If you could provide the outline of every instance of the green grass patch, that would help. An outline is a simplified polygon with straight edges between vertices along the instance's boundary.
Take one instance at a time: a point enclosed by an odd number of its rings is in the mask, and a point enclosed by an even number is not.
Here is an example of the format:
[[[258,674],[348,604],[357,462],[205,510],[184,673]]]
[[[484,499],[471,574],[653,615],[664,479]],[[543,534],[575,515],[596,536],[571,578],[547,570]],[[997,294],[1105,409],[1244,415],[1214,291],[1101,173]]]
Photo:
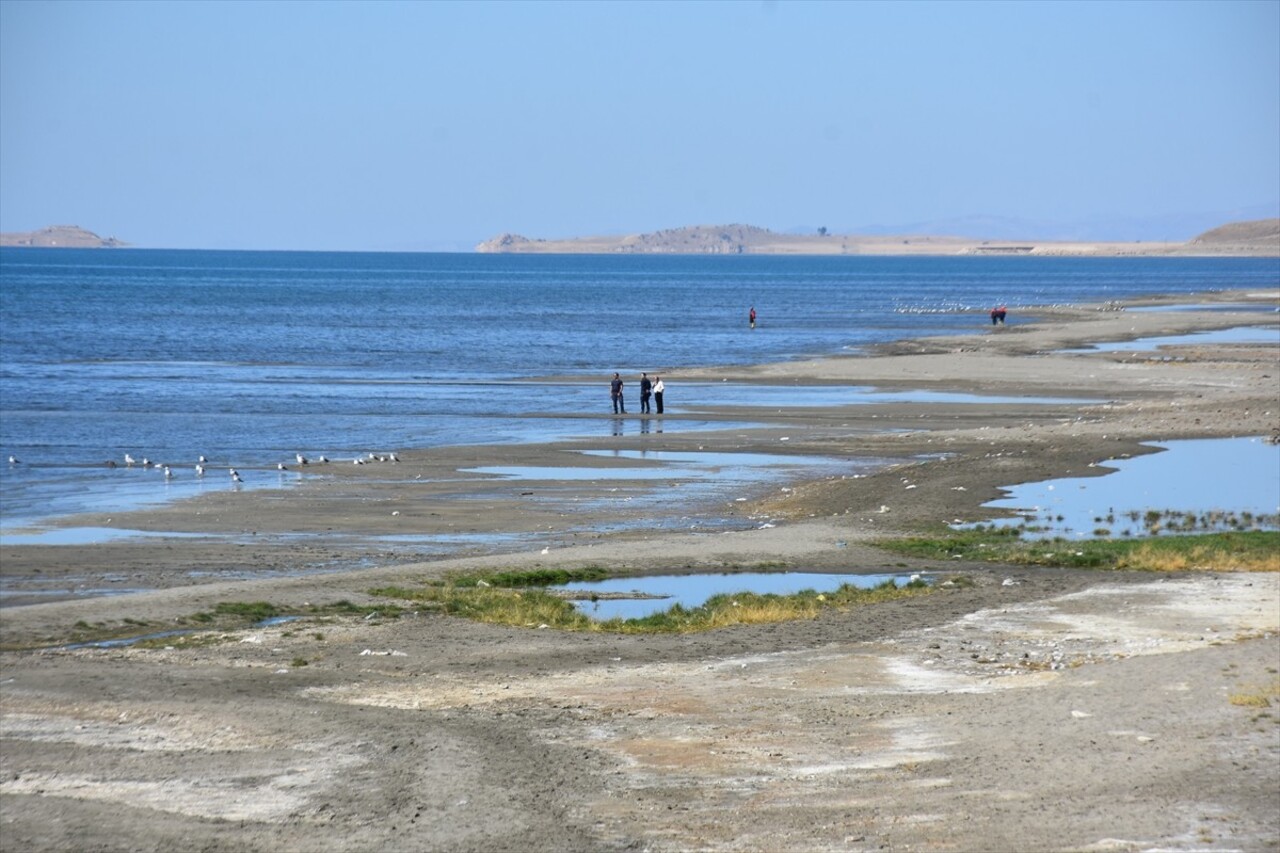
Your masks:
[[[941,529],[936,534],[881,540],[875,546],[894,552],[920,558],[939,560],[964,560],[1018,565],[1159,571],[1280,571],[1280,531],[1227,532],[1182,536],[1163,536],[1144,539],[1034,540],[1020,538],[1018,529],[980,526],[973,529],[959,530]]]
[[[931,591],[931,587],[922,581],[914,581],[902,587],[889,581],[868,590],[846,584],[833,592],[820,593],[808,590],[791,595],[745,593],[715,596],[699,607],[689,609],[677,604],[663,612],[638,619],[595,621],[582,614],[568,601],[538,589],[508,589],[497,587],[466,587],[435,585],[418,588],[386,587],[369,590],[370,594],[414,602],[435,607],[448,614],[490,623],[533,628],[544,626],[565,630],[622,633],[689,633],[737,625],[815,618],[823,609],[839,609],[914,596]]]
[[[587,567],[579,569],[539,569],[490,573],[451,573],[446,576],[444,584],[464,588],[488,586],[506,588],[515,588],[560,586],[573,582],[602,580],[610,576],[608,571],[600,567]]]

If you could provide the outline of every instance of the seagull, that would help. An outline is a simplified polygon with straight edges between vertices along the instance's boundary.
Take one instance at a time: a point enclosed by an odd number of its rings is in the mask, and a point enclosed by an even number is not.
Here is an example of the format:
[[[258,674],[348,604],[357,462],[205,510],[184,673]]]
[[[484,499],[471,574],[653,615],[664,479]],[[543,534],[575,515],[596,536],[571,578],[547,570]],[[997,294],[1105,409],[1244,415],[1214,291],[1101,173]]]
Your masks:
[[[20,464],[20,460],[18,460],[16,456],[10,455],[8,458],[9,465],[13,465]]]
[[[277,469],[280,471],[287,471],[288,469],[282,461],[277,464]]]
[[[389,453],[388,460],[393,463],[398,463],[399,459],[395,453]]]
[[[166,479],[171,479],[173,475],[171,470],[168,465],[164,465],[163,468],[164,475]]]
[[[198,463],[195,467],[195,472],[197,476],[202,477],[205,473],[205,469],[203,464]]]
[[[198,458],[198,463],[202,464],[207,463],[207,459],[202,453]]]
[[[358,465],[366,464],[361,457],[357,457],[353,460],[353,464]]]
[[[238,473],[233,468],[231,471],[231,477],[234,483],[239,484],[243,482]]]
[[[148,458],[144,457],[141,464],[144,468],[151,467],[151,463],[152,464]]]
[[[134,458],[128,453],[124,454],[124,459],[127,466],[134,466],[135,462]]]
[[[329,459],[325,456],[321,454],[318,458],[318,462],[321,463],[328,463]]]
[[[305,456],[300,453],[295,454],[297,463],[300,465],[305,465],[309,464],[308,460]]]

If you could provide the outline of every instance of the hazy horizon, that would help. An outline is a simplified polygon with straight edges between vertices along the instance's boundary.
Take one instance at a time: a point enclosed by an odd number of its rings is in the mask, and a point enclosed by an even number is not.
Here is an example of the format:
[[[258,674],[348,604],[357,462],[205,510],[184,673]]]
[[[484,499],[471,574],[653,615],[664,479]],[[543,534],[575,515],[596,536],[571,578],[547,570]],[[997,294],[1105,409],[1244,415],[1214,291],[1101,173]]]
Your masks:
[[[637,233],[698,224],[751,224],[781,232],[938,233],[999,238],[1181,240],[1229,221],[1280,216],[1280,2],[996,3],[765,2],[662,4],[624,2],[244,3],[0,2],[0,232],[18,232],[69,223],[143,247],[463,251],[504,231],[545,238]]]

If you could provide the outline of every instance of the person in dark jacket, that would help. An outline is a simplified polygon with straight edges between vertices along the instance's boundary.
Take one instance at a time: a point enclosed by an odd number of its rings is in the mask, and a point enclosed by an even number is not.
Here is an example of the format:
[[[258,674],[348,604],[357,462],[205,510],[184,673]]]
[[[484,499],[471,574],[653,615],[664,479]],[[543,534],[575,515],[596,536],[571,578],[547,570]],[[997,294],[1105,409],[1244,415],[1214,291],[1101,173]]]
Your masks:
[[[614,414],[625,414],[625,404],[623,396],[623,382],[620,378],[619,373],[615,372],[610,384],[612,405]]]

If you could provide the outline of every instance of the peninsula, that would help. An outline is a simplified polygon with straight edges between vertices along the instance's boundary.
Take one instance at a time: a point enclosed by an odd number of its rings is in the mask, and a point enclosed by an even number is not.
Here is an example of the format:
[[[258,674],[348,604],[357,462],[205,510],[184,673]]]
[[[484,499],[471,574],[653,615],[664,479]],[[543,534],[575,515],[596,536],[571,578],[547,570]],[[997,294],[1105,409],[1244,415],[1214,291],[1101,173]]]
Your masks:
[[[1203,256],[1280,256],[1280,218],[1225,224],[1185,242],[1111,242],[1091,241],[995,240],[929,235],[881,236],[819,233],[803,235],[778,233],[764,228],[742,224],[689,226],[636,235],[583,237],[554,240],[533,239],[508,232],[476,245],[477,253],[614,254],[762,254],[785,255],[1010,255],[1079,256],[1164,255]]]

